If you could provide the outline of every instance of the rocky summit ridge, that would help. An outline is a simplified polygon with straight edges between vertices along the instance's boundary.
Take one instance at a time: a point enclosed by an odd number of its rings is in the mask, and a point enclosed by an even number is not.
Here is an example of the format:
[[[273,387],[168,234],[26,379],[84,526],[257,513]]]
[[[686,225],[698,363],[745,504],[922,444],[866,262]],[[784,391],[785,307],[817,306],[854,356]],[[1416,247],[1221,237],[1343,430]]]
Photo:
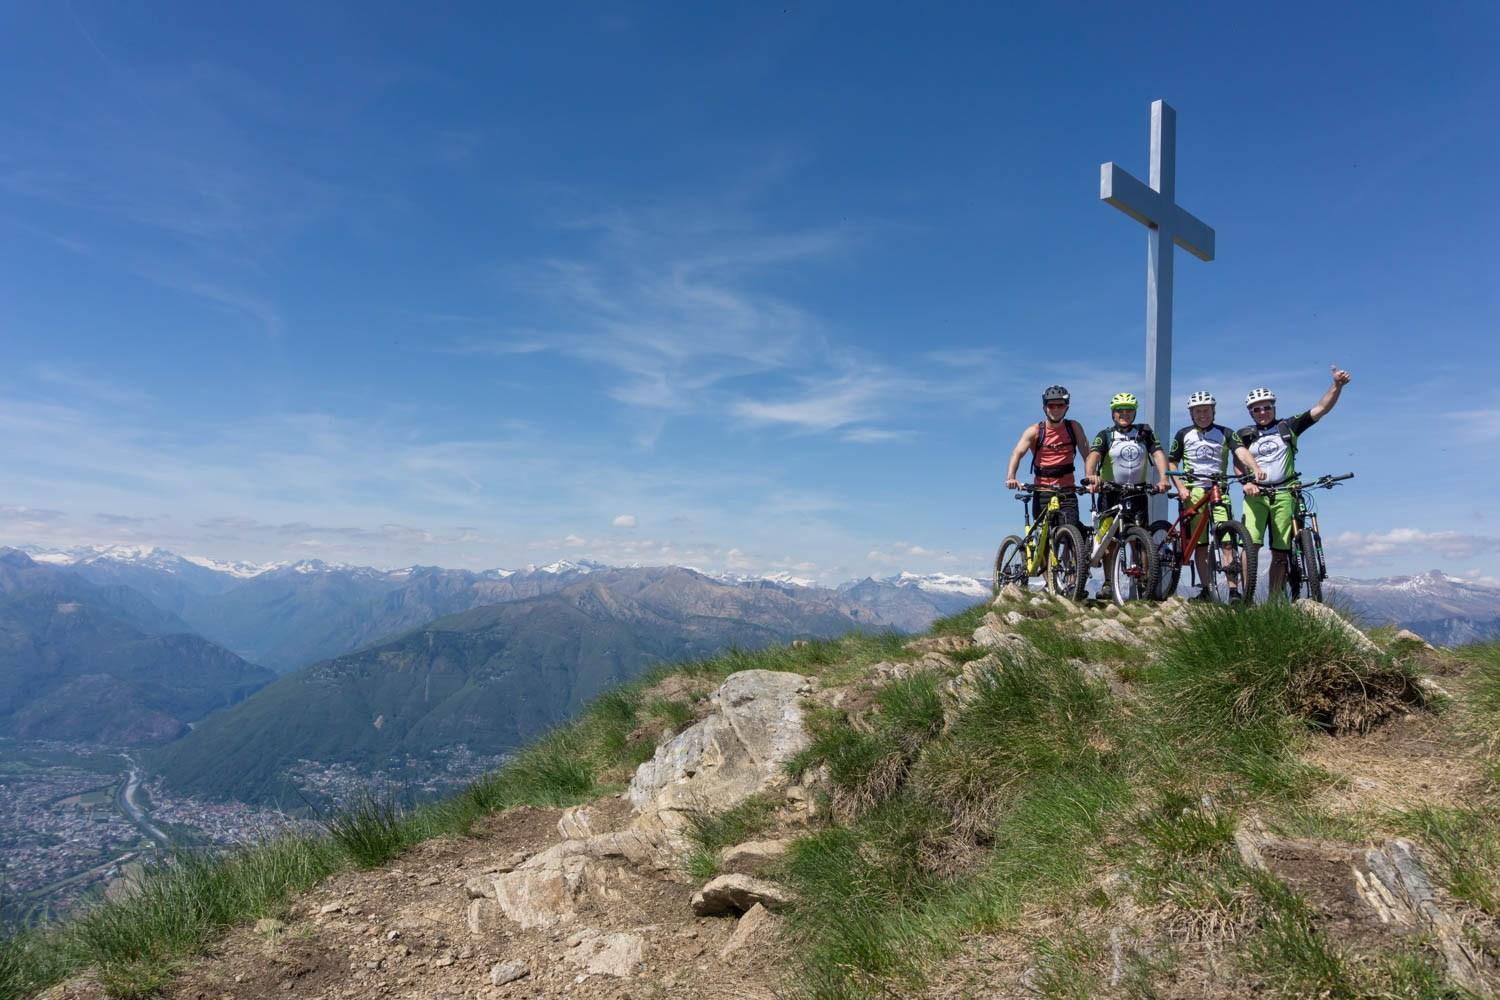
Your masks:
[[[927,636],[803,643],[707,668],[658,675],[547,740],[516,766],[535,774],[589,758],[596,771],[567,806],[517,805],[481,818],[467,835],[423,840],[373,870],[340,872],[178,967],[161,991],[171,997],[402,997],[1163,996],[1491,996],[1500,984],[1500,844],[1460,824],[1495,816],[1496,744],[1469,727],[1484,704],[1500,710],[1500,657],[1461,659],[1393,629],[1367,634],[1321,604],[1230,611],[1173,600],[1150,606],[1083,605],[1009,587],[993,601],[939,622]],[[1251,735],[1227,745],[1202,720],[1160,721],[1156,714],[1197,697],[1216,675],[1174,676],[1184,646],[1243,645],[1274,626],[1289,652],[1273,683],[1222,664],[1232,679],[1223,727]],[[50,998],[99,996],[102,980],[86,974],[49,989]],[[1023,822],[1061,789],[1045,824]]]

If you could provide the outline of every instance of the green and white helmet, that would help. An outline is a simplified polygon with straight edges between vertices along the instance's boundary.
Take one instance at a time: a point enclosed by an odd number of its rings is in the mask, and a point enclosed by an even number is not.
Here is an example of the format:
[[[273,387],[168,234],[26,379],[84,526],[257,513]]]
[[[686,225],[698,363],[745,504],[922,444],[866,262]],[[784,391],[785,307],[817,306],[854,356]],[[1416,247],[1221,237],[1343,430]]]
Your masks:
[[[1111,411],[1119,409],[1138,409],[1138,402],[1137,398],[1134,394],[1126,392],[1116,393],[1111,399],[1110,404]]]

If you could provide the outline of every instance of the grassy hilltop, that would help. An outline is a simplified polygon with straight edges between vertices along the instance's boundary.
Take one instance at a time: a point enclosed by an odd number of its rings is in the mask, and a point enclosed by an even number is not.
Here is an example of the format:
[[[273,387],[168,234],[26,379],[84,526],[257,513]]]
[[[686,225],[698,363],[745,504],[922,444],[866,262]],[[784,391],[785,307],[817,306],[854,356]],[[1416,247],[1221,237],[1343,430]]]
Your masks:
[[[813,997],[1041,995],[1052,997],[1284,996],[1437,998],[1482,995],[1500,952],[1500,644],[1441,653],[1377,630],[1372,638],[1290,606],[1091,612],[1025,599],[940,619],[925,638],[861,635],[689,662],[614,690],[458,797],[404,814],[375,802],[333,820],[325,836],[269,842],[217,861],[187,860],[154,872],[136,897],[101,905],[62,926],[0,944],[0,999],[27,996],[79,972],[116,997],[158,992],[234,925],[290,913],[292,899],[335,874],[380,867],[432,837],[469,837],[510,806],[570,806],[618,793],[661,738],[699,717],[702,693],[740,669],[787,670],[819,678],[821,692],[809,707],[810,744],[791,767],[822,804],[772,875],[795,896],[782,934],[792,959],[774,986]],[[1355,857],[1410,838],[1436,886],[1433,904],[1447,922],[1409,926],[1341,909],[1335,884]],[[685,874],[700,881],[718,871],[721,850],[774,824],[771,807],[754,802],[698,823]],[[987,649],[969,639],[987,616],[1018,640]],[[1480,979],[1460,983],[1449,960],[1454,949],[1468,956]]]

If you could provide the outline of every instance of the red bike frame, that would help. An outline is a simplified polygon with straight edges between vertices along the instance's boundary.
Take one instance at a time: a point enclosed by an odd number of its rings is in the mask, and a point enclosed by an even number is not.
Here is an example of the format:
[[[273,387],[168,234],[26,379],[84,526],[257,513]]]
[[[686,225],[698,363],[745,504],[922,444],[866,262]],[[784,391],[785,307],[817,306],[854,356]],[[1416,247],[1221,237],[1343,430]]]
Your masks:
[[[1182,545],[1181,563],[1186,566],[1212,520],[1211,512],[1205,515],[1190,536],[1180,530],[1183,521],[1195,516],[1206,507],[1210,508],[1214,505],[1223,502],[1224,494],[1218,481],[1209,478],[1209,487],[1197,502],[1182,507],[1168,532],[1168,537],[1179,540]]]

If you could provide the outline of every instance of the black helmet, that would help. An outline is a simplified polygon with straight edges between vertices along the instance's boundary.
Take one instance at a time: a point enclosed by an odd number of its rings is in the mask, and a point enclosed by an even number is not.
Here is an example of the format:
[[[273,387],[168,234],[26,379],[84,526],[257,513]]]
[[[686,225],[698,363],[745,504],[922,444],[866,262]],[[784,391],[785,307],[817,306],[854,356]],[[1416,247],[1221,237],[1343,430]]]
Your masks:
[[[1046,388],[1042,395],[1042,400],[1044,404],[1048,402],[1060,400],[1066,403],[1070,401],[1070,395],[1066,387],[1059,385],[1053,385]]]

